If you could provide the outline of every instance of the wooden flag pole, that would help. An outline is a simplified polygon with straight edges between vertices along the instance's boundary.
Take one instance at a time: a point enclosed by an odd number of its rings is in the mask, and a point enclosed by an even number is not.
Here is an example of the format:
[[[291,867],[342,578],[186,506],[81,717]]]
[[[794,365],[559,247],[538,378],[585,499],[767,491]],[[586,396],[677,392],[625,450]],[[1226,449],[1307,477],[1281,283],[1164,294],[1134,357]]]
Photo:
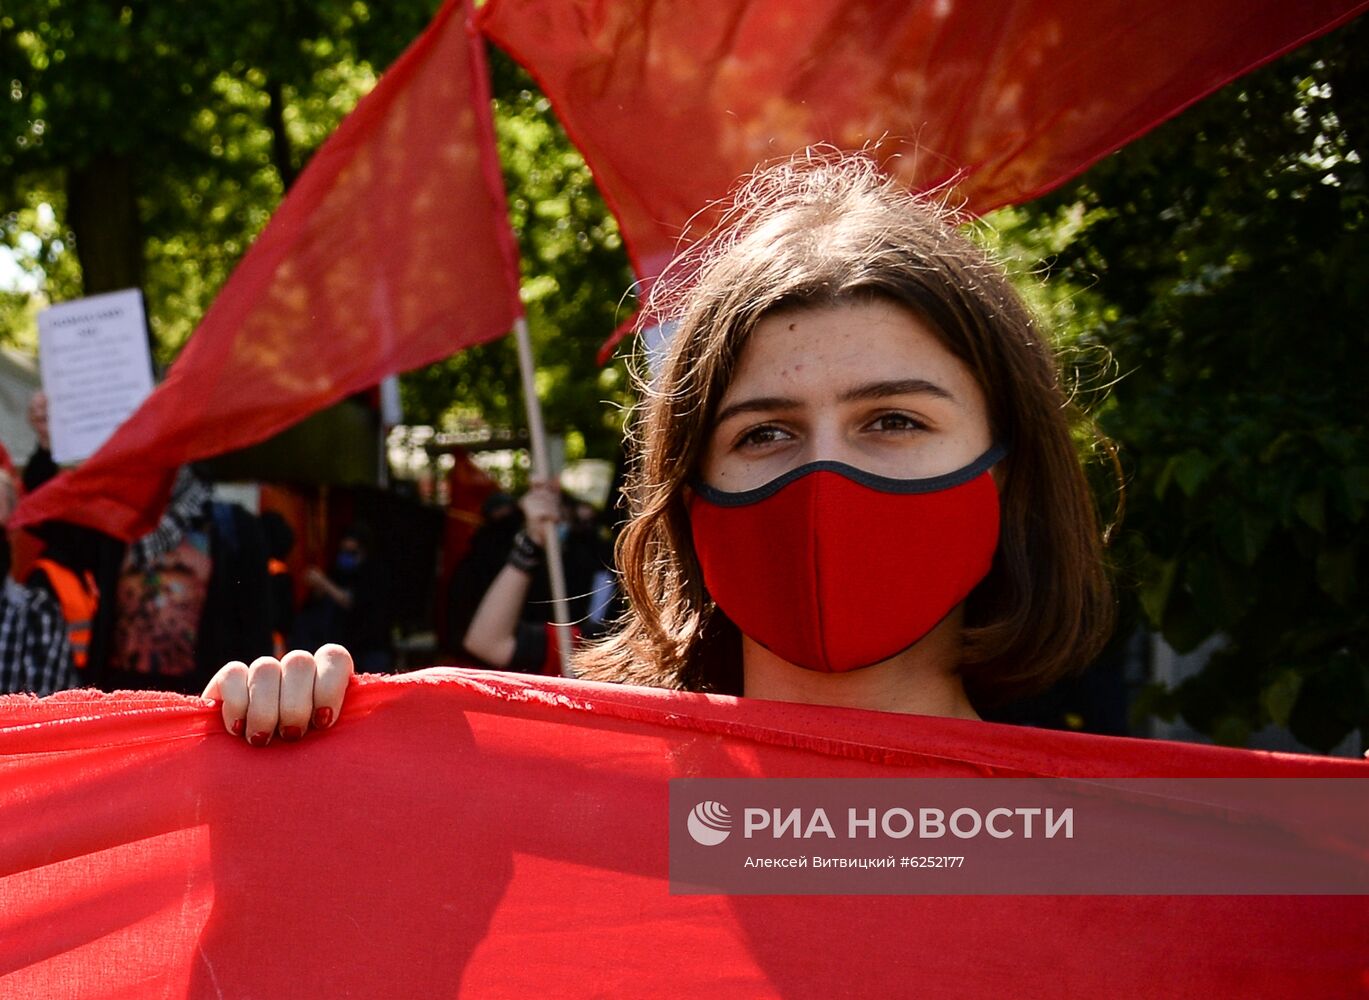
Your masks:
[[[533,474],[534,478],[550,481],[552,477],[550,458],[540,404],[536,389],[534,360],[526,318],[521,316],[515,321],[514,328],[529,433]],[[554,616],[553,620],[560,658],[562,676],[574,676],[571,667],[571,635],[569,610],[560,542],[556,532],[549,531],[545,540],[545,550],[550,581]]]

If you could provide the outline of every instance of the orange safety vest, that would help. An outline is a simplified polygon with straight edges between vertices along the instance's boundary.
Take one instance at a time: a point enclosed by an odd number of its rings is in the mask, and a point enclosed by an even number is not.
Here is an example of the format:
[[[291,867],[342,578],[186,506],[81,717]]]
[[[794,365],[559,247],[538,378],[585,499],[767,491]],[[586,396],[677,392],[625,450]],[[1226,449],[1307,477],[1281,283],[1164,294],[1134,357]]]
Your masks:
[[[67,627],[74,665],[83,669],[88,663],[93,621],[99,604],[99,591],[93,574],[89,571],[79,575],[69,568],[49,559],[40,558],[34,561],[34,569],[41,569],[46,573],[59,601]]]

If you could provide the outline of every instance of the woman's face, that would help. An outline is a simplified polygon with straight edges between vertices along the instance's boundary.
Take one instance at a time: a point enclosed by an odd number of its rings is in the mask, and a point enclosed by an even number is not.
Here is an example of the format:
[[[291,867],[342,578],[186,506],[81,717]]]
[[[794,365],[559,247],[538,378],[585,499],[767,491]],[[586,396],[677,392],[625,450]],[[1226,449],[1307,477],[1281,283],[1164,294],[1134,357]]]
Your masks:
[[[903,479],[934,477],[969,465],[993,444],[984,395],[967,367],[944,347],[927,326],[911,312],[889,301],[877,300],[779,311],[761,319],[740,355],[734,378],[722,397],[700,469],[706,484],[733,493],[761,486],[793,468],[817,461],[838,461],[881,476]]]

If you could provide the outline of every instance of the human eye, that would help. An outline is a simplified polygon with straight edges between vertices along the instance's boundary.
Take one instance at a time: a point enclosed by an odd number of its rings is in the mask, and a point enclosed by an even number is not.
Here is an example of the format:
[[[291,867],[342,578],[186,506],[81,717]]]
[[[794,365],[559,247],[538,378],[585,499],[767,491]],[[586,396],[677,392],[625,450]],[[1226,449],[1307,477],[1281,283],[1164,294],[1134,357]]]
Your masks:
[[[908,414],[900,412],[887,412],[877,416],[866,426],[870,429],[878,432],[895,433],[903,433],[927,430],[927,424]]]
[[[789,433],[776,424],[762,424],[747,429],[738,435],[734,442],[734,449],[760,448],[789,439]]]

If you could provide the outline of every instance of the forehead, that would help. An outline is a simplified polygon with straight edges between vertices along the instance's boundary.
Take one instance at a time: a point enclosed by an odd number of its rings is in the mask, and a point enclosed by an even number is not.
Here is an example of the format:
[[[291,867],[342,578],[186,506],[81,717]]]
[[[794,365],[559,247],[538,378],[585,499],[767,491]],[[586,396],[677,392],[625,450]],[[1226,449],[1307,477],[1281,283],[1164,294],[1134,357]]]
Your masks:
[[[770,395],[807,398],[834,395],[850,385],[891,378],[919,378],[934,382],[961,399],[978,393],[971,370],[945,346],[930,326],[909,309],[883,299],[783,309],[763,316],[747,339],[722,401],[731,402],[743,396]]]

